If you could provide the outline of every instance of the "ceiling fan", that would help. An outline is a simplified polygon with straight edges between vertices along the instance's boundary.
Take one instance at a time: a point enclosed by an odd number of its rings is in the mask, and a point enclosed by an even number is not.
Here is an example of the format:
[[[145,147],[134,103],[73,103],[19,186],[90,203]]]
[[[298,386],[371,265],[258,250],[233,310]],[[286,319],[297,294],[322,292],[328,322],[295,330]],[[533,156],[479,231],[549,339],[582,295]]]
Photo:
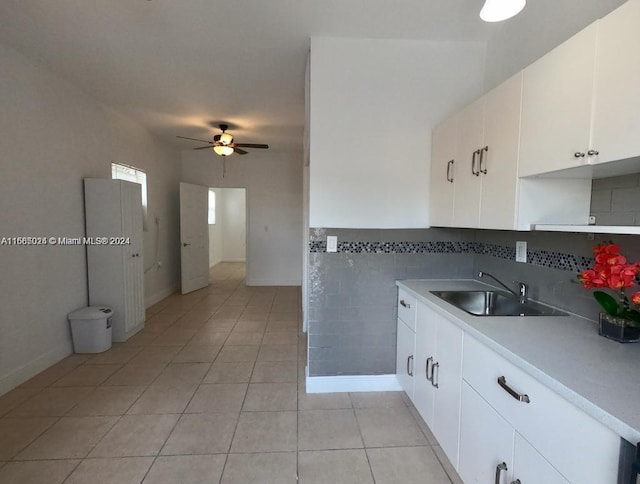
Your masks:
[[[236,143],[232,135],[226,132],[229,127],[227,124],[220,124],[219,128],[223,133],[214,136],[213,141],[197,139],[181,136],[177,136],[178,138],[207,143],[209,145],[193,148],[196,150],[212,148],[215,153],[221,156],[225,157],[235,153],[242,155],[248,154],[248,152],[242,148],[250,148],[267,149],[270,147],[266,144],[242,143]]]

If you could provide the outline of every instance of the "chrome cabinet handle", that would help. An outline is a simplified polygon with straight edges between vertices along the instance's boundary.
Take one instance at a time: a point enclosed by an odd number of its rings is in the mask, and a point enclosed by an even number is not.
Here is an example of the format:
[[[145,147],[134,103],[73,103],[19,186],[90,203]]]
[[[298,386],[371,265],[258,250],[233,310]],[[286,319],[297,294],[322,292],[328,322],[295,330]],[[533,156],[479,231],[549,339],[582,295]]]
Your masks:
[[[579,158],[585,157],[585,153],[583,152],[575,152],[574,155],[574,157]]]
[[[184,243],[182,244],[184,248],[185,247],[192,245],[189,243]]]
[[[446,177],[448,182],[453,183],[454,181],[453,175],[451,174],[451,170],[454,164],[454,160],[450,160],[447,164],[447,168]]]
[[[433,361],[433,357],[428,357],[426,361],[425,378],[433,384],[433,379],[432,381],[433,375],[433,369],[431,372],[431,376],[429,376],[430,371],[429,370],[430,366]]]
[[[522,484],[520,480],[518,479],[515,480],[510,483],[511,484]]]
[[[407,358],[407,373],[409,376],[413,376],[413,365],[409,363],[413,363],[414,357],[415,356],[411,355]]]
[[[401,306],[406,307],[404,308],[410,309],[411,307],[410,303],[406,303],[404,300],[400,300],[400,302]]]
[[[479,176],[480,172],[479,170],[476,170],[476,157],[480,154],[480,150],[476,150],[475,152],[474,150],[472,157],[471,170],[473,175],[478,176]]]
[[[508,470],[507,464],[504,461],[496,466],[495,483],[496,484],[500,484],[500,478],[502,471],[504,471]]]
[[[438,385],[437,377],[439,377],[439,362],[435,362],[432,366],[432,373],[431,380],[432,386],[436,388],[436,389],[439,388],[439,383]],[[436,367],[438,370],[437,375],[436,372]]]
[[[497,379],[497,383],[508,393],[514,398],[519,401],[526,403],[530,403],[530,397],[526,394],[520,394],[507,385],[505,376],[501,376]]]
[[[483,163],[485,160],[484,152],[488,152],[488,146],[485,146],[485,147],[479,150],[480,151],[479,172],[485,174],[487,174],[488,170],[487,171],[486,163],[483,170]]]
[[[587,153],[588,156],[595,156],[599,155],[599,151],[597,150],[589,150]]]

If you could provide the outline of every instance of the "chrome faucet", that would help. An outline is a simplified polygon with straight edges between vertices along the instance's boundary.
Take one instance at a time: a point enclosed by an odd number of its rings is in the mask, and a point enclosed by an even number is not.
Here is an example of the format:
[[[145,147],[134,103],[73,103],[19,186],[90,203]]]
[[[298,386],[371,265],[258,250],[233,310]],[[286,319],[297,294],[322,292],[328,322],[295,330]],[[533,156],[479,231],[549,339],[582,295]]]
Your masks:
[[[514,281],[518,286],[518,293],[517,293],[491,274],[479,270],[478,277],[480,278],[484,277],[488,277],[492,279],[505,289],[512,294],[518,299],[521,304],[526,304],[528,297],[528,288],[527,284],[518,281]]]

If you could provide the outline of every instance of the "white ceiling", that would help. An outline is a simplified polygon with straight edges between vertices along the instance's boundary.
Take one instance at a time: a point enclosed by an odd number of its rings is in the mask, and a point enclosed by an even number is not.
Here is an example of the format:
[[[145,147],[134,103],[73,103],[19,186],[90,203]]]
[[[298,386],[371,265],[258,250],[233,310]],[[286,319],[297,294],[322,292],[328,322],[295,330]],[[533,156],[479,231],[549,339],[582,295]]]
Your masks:
[[[1,0],[0,5],[0,41],[49,67],[96,98],[137,120],[155,134],[174,145],[185,149],[193,147],[195,143],[176,139],[176,135],[207,139],[213,136],[212,122],[228,121],[238,142],[268,142],[275,151],[301,150],[304,118],[304,71],[310,36],[494,41],[508,35],[516,42],[512,49],[527,43],[527,52],[537,52],[532,43],[544,49],[546,39],[536,33],[551,20],[561,27],[553,32],[566,38],[604,11],[609,11],[623,0],[531,0],[521,15],[503,24],[485,24],[477,15],[485,0],[89,0]],[[562,28],[563,19],[569,19],[565,33]],[[573,15],[578,9],[587,9],[583,15]]]

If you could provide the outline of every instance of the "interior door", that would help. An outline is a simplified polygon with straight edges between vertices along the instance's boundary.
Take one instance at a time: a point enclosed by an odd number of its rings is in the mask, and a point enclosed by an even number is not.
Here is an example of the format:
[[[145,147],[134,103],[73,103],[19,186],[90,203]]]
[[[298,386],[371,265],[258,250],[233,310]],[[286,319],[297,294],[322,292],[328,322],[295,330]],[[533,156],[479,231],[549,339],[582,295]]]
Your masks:
[[[180,183],[180,228],[181,250],[181,293],[185,294],[207,286],[209,282],[209,248],[208,225],[208,187],[184,183]]]

